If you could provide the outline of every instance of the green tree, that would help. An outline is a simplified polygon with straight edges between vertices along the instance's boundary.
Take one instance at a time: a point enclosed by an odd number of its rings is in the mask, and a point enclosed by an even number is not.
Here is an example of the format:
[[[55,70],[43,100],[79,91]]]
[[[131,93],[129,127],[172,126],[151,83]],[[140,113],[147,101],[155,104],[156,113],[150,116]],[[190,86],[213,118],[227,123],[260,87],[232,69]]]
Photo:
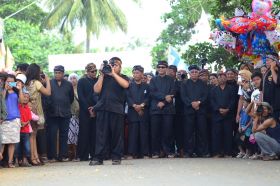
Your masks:
[[[20,12],[13,16],[14,19],[29,22],[33,24],[40,25],[47,14],[35,3],[26,9]],[[5,18],[8,16],[9,16],[22,8],[34,2],[34,0],[0,0],[0,16],[1,18]]]
[[[35,26],[29,23],[23,21],[19,21],[11,18],[5,21],[5,44],[10,48],[13,55],[17,63],[25,62],[30,63],[36,63],[40,65],[46,72],[47,68],[48,60],[48,55],[52,54],[71,53],[75,52],[75,48],[71,40],[70,40],[65,37],[54,35],[47,32],[43,33],[40,30],[39,26]]]
[[[224,16],[228,18],[234,16],[234,11],[236,7],[240,7],[247,13],[251,12],[251,1],[237,0],[170,0],[171,11],[163,15],[163,22],[168,23],[168,25],[166,29],[162,31],[157,41],[158,41],[152,50],[153,61],[157,60],[164,52],[161,50],[159,50],[159,46],[166,46],[170,45],[177,48],[179,52],[183,46],[189,41],[194,30],[193,29],[200,18],[203,10],[207,13],[211,15],[211,24],[212,28],[216,27],[214,20],[219,17]],[[190,51],[185,51],[182,57],[188,63],[190,59],[188,56],[199,49],[201,50],[205,50],[216,53],[215,51],[224,52],[225,56],[229,54],[220,48],[211,47],[208,43],[201,43],[188,48]],[[233,60],[228,60],[225,58],[221,58],[226,61],[216,64],[218,65],[224,63],[228,66],[234,66],[236,63],[236,56]],[[274,5],[273,12],[276,14],[280,12],[280,0],[275,0]],[[209,63],[214,60],[207,59]],[[231,53],[230,55],[232,58],[233,56]]]
[[[205,43],[198,43],[194,45],[189,46],[189,49],[183,54],[182,58],[189,64],[197,64],[201,65],[200,62],[203,59],[207,59],[207,63],[210,64],[216,64],[215,66],[215,70],[221,69],[223,65],[227,68],[231,67],[238,66],[238,62],[239,62],[237,57],[223,48],[221,47],[213,47],[211,43],[203,42]]]
[[[122,68],[122,73],[127,76],[130,77],[132,77],[132,68],[130,67],[126,67]]]
[[[61,31],[72,29],[79,24],[86,27],[86,36],[87,34],[86,43],[86,52],[89,52],[90,48],[90,39],[93,34],[98,36],[103,28],[109,29],[113,31],[120,29],[124,32],[128,31],[127,30],[127,23],[126,18],[124,14],[116,4],[114,0],[101,0],[103,1],[95,0],[47,0],[49,7],[52,8],[51,12],[46,19],[45,24],[48,28],[53,28],[59,26]],[[137,2],[137,0],[133,0]]]

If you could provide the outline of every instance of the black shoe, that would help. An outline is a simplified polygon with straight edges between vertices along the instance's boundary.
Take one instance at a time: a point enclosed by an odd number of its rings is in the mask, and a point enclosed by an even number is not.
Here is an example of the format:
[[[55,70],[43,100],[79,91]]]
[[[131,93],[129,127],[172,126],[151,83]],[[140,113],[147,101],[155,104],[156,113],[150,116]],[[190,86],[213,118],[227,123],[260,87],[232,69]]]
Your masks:
[[[90,160],[89,166],[94,166],[103,165],[103,161],[98,161],[92,160],[91,162]]]
[[[210,158],[212,156],[209,154],[205,154],[207,155],[203,155],[202,158]]]
[[[121,164],[121,160],[112,160],[112,165],[120,165]]]

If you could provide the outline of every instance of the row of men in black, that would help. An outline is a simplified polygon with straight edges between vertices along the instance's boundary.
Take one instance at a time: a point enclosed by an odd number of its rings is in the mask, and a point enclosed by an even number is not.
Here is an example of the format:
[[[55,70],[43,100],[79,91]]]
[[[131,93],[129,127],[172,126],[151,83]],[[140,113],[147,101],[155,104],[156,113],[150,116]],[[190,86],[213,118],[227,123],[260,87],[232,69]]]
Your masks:
[[[139,148],[142,155],[147,156],[150,151],[154,158],[159,157],[160,153],[171,158],[174,154],[174,136],[178,150],[184,150],[185,157],[191,157],[195,152],[198,156],[209,157],[208,136],[209,118],[206,117],[209,113],[209,86],[198,78],[200,69],[195,65],[189,66],[190,79],[183,82],[166,75],[166,71],[168,64],[164,61],[160,61],[157,66],[158,75],[152,79],[149,85],[142,82],[143,73],[144,69],[140,66],[135,66],[133,70],[134,78],[129,84],[128,78],[120,74],[121,68],[121,60],[118,58],[111,58],[112,69],[112,73],[108,75],[101,74],[94,85],[94,91],[99,97],[94,108],[96,115],[96,136],[92,137],[93,141],[96,139],[95,148],[95,153],[91,152],[90,155],[95,158],[89,165],[97,165],[102,164],[108,152],[111,152],[114,164],[119,164],[123,154],[124,118],[124,104],[127,99],[128,107],[129,133],[129,145],[128,150],[129,154],[134,155],[138,154]],[[223,130],[225,134],[228,138],[232,138],[232,130],[238,98],[237,92],[238,88],[236,81],[230,82],[226,80],[225,74],[221,74],[223,83],[222,85],[212,90],[211,99],[212,118],[215,124],[214,128],[219,134]],[[212,146],[212,154],[219,153],[223,149],[226,156],[231,156],[232,139],[225,140],[224,148],[221,147],[220,135],[214,136],[212,140],[214,144]],[[87,159],[88,153],[80,153],[80,157]],[[83,143],[87,144],[85,136],[84,140],[79,139],[79,144]],[[151,148],[149,152],[149,134],[151,138]],[[80,130],[89,133],[90,130],[85,128]],[[80,128],[83,128],[83,122],[80,120]],[[95,68],[93,73],[97,73]],[[90,93],[90,88],[86,92]],[[149,128],[149,120],[150,122],[150,131]],[[84,109],[87,114],[89,112]]]

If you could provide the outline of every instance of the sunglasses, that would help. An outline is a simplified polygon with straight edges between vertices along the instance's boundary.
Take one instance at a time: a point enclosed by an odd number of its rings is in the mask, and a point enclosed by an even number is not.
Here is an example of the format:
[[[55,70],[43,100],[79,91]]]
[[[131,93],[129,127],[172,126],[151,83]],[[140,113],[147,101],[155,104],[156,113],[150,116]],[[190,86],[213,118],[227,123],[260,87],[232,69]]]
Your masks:
[[[97,72],[96,68],[95,70],[89,71],[92,73],[96,73]]]
[[[161,69],[166,69],[168,67],[164,66],[159,66],[156,68]]]

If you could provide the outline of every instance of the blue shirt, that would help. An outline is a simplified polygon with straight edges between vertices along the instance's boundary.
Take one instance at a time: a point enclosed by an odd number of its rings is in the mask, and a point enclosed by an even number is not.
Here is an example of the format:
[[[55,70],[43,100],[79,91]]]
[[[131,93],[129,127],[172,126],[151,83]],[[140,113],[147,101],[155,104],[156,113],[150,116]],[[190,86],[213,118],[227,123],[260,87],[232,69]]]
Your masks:
[[[17,118],[20,118],[20,112],[18,106],[18,95],[15,93],[10,93],[10,94],[8,93],[6,100],[6,104],[7,116],[6,120],[9,121],[13,120]]]
[[[249,122],[250,122],[251,118],[244,110],[243,108],[240,112],[240,124],[241,128],[245,128]],[[245,136],[250,136],[250,135],[252,132],[252,125],[248,127],[245,132]]]

